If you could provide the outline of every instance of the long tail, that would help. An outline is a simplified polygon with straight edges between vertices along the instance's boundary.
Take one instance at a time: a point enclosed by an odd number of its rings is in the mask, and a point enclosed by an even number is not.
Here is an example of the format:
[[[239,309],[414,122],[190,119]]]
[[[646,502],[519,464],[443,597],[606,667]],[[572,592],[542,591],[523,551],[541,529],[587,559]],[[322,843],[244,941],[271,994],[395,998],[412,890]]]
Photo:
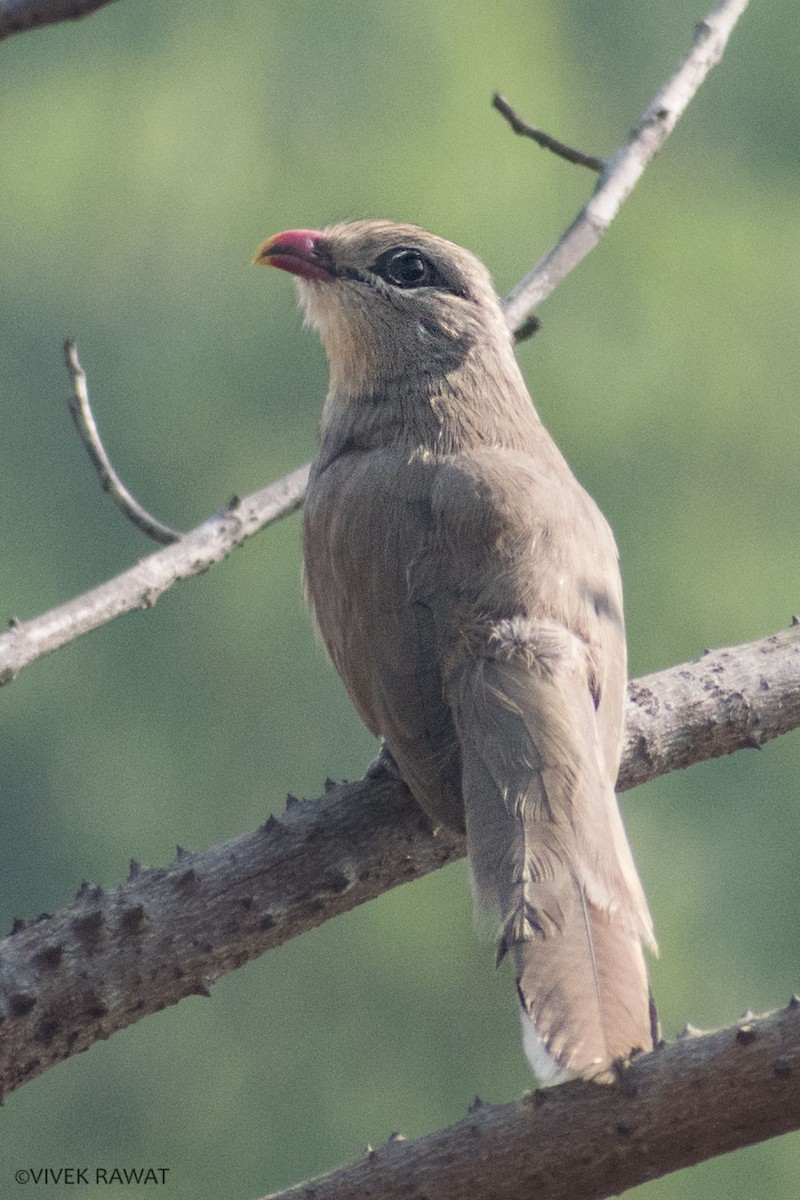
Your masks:
[[[605,775],[598,747],[595,711],[578,647],[574,655],[567,630],[557,651],[537,658],[538,642],[499,656],[481,655],[465,659],[451,676],[448,692],[461,746],[467,837],[476,906],[499,929],[498,962],[508,953],[515,964],[526,1052],[536,1073],[545,1081],[599,1074],[615,1059],[653,1046],[652,1012],[642,943],[655,947],[649,913],[626,839],[611,781]]]
[[[653,1046],[648,984],[640,936],[590,903],[580,881],[574,878],[562,905],[563,925],[549,937],[536,934],[513,945],[526,1053],[536,1074],[545,1082],[556,1082],[574,1075],[592,1075],[602,1072],[616,1058],[628,1056],[634,1049],[649,1049]]]

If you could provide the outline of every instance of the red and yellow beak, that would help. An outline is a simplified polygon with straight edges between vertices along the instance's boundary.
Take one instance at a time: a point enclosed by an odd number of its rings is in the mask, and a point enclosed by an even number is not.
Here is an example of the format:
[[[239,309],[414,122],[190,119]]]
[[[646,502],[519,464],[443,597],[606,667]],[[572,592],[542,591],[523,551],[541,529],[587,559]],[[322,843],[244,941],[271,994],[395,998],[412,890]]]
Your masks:
[[[269,265],[309,280],[329,280],[335,277],[330,262],[319,252],[324,238],[319,231],[301,229],[284,232],[274,235],[262,244],[257,251],[253,261],[257,265]]]

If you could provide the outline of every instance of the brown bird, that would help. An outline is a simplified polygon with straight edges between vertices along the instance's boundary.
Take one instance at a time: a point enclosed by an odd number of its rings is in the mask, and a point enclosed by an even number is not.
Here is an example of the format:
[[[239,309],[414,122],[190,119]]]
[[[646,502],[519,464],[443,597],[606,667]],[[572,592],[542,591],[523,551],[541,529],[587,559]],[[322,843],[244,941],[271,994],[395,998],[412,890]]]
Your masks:
[[[370,220],[277,234],[262,245],[255,260],[295,274],[307,320],[318,329],[329,360],[330,380],[306,502],[303,527],[306,591],[325,644],[364,723],[383,739],[404,780],[433,822],[465,830],[477,912],[493,922],[499,962],[508,953],[515,965],[526,1052],[537,1075],[545,1081],[600,1074],[614,1059],[654,1045],[643,943],[655,949],[651,920],[613,792],[622,748],[626,653],[617,551],[610,526],[578,483],[532,405],[489,272],[469,251],[414,226]]]

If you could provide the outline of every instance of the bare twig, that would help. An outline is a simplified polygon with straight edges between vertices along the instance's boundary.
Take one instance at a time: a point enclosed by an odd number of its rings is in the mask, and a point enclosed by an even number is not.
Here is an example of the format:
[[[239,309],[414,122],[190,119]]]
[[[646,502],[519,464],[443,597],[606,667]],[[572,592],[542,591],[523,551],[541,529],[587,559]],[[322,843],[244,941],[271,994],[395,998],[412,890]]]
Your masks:
[[[181,853],[169,867],[137,871],[116,890],[82,888],[73,904],[51,917],[22,922],[0,948],[0,1081],[8,1092],[73,1053],[186,996],[207,991],[218,978],[252,958],[391,889],[464,856],[464,838],[443,829],[434,832],[403,784],[385,778],[331,788],[320,799],[290,804],[281,820],[270,819],[263,828],[196,854]],[[630,683],[625,747],[619,785],[622,791],[671,770],[769,740],[800,725],[800,625],[748,645],[715,651],[697,660]]]
[[[11,34],[71,19],[75,19],[86,16],[111,2],[111,0],[0,0],[0,41]]]
[[[477,1105],[456,1125],[410,1141],[396,1136],[351,1165],[262,1199],[267,1200],[399,1200],[427,1196],[451,1200],[594,1200],[618,1195],[639,1184],[730,1151],[800,1128],[800,1005],[793,999],[784,1009],[712,1032],[692,1034],[630,1063],[611,1086],[579,1081],[531,1093],[510,1105]]]
[[[65,362],[72,382],[72,392],[68,401],[71,416],[103,488],[127,519],[153,540],[163,545],[169,545],[179,540],[182,535],[173,529],[161,523],[143,508],[124,485],[112,465],[100,437],[89,400],[86,376],[78,358],[76,345],[73,339],[66,339],[64,343]]]
[[[0,638],[0,686],[13,680],[21,669],[36,658],[129,611],[142,607],[177,581],[206,569],[209,563],[223,558],[234,545],[302,505],[309,468],[307,464],[242,502],[253,517],[244,523],[217,515],[184,537],[178,546],[162,551],[106,584],[38,618],[18,624]],[[503,301],[509,326],[525,334],[531,312],[594,246],[711,68],[719,61],[730,33],[748,0],[720,0],[696,30],[694,45],[672,78],[645,111],[630,141],[610,160],[593,197],[554,248],[540,260]],[[150,589],[149,576],[151,568],[159,580],[155,593]],[[194,559],[190,549],[198,543],[205,549]],[[165,572],[173,568],[179,573],[168,579]],[[208,539],[214,549],[209,559]]]
[[[601,172],[605,167],[605,160],[579,151],[554,138],[550,135],[523,119],[500,93],[494,93],[492,104],[507,120],[513,131],[519,135],[529,137],[542,147],[547,149],[571,163],[584,166],[596,172]]]
[[[729,36],[749,0],[718,0],[706,18],[697,26],[692,47],[670,80],[647,107],[627,142],[605,164],[592,197],[554,248],[541,258],[504,301],[506,317],[511,328],[516,329],[528,313],[534,309],[600,240],[652,158],[662,145],[709,72],[720,60]]]
[[[163,593],[179,581],[201,573],[224,558],[240,543],[301,506],[308,479],[308,466],[304,466],[258,492],[233,503],[184,536],[179,541],[152,554],[113,579],[30,621],[15,621],[7,632],[0,636],[0,686],[11,683],[23,668],[43,655],[53,651],[125,613],[152,606]]]

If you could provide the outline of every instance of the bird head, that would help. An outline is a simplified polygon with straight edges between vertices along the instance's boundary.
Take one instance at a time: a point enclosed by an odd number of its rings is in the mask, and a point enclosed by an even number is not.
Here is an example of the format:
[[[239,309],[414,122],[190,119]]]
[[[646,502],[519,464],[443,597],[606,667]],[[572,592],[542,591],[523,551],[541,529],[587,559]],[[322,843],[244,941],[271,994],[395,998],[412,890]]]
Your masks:
[[[488,347],[501,356],[513,356],[512,340],[487,269],[472,253],[453,243],[412,225],[380,220],[366,220],[333,225],[321,231],[300,229],[279,233],[264,242],[253,261],[293,273],[308,322],[318,329],[329,359],[332,389],[343,398],[425,375],[435,382],[458,368],[477,346],[483,354]]]

